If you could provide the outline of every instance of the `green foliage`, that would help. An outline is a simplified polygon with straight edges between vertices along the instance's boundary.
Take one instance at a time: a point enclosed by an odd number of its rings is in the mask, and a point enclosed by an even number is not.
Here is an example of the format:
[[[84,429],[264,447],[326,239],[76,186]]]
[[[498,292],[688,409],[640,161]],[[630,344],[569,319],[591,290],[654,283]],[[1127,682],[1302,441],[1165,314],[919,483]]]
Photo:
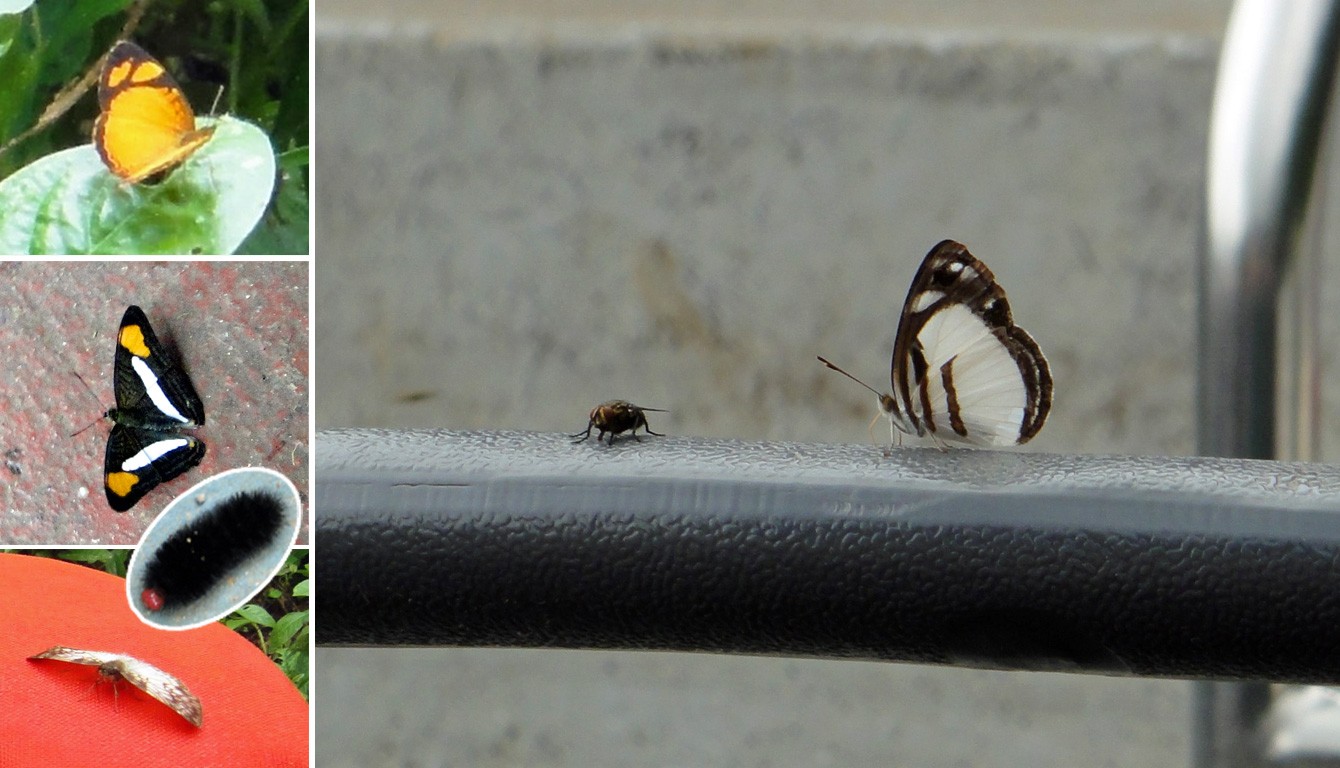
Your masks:
[[[306,253],[309,249],[307,203],[309,167],[305,162],[309,131],[308,2],[301,0],[150,0],[139,24],[128,35],[167,66],[183,86],[198,114],[205,114],[223,86],[223,112],[260,128],[269,139],[272,155],[284,154],[305,159],[300,168],[285,166],[278,194],[267,197],[267,211],[246,247],[234,242],[231,250]],[[19,14],[0,16],[0,131],[0,147],[37,125],[38,131],[0,153],[0,180],[16,170],[61,149],[89,144],[92,121],[97,112],[95,88],[87,89],[63,116],[39,127],[39,118],[60,89],[74,85],[124,33],[135,4],[130,0],[42,0]],[[214,214],[238,227],[234,211]],[[62,215],[74,220],[83,208],[63,210]],[[29,206],[41,206],[39,201],[27,199]]]
[[[0,550],[7,552],[21,552],[28,555],[62,560],[85,565],[121,578],[125,577],[132,550],[126,549],[92,549],[52,550]]]
[[[292,551],[271,584],[250,602],[223,620],[225,625],[248,636],[275,661],[304,696],[308,697],[310,620],[308,601],[310,585],[308,551],[304,549]]]
[[[308,164],[308,148],[304,147],[280,155],[278,188],[272,203],[267,209],[261,222],[242,245],[237,253],[255,255],[306,253],[308,240],[309,202],[305,171]]]

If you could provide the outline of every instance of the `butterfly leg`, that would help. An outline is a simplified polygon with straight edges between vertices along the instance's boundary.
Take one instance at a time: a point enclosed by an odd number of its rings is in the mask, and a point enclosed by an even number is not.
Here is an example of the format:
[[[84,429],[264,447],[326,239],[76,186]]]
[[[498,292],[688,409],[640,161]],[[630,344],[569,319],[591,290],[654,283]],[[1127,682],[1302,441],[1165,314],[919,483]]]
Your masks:
[[[869,438],[872,445],[878,446],[879,444],[873,436],[873,427],[882,414],[878,412],[868,425],[867,429]]]
[[[887,457],[892,456],[891,445],[881,446],[876,440],[873,435],[873,427],[880,417],[884,415],[883,411],[879,411],[868,425],[867,431],[871,444],[881,448],[883,456]],[[893,423],[890,419],[891,443],[893,438]]]

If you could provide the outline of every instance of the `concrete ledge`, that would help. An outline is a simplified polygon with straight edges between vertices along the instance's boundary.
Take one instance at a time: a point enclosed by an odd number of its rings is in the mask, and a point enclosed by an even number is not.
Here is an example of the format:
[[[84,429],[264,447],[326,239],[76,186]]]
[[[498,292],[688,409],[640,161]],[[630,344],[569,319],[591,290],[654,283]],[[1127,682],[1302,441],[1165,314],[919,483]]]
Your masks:
[[[607,39],[439,32],[434,28],[325,25],[318,40],[317,206],[323,239],[317,285],[320,306],[350,308],[318,316],[319,424],[566,429],[602,398],[622,397],[671,410],[667,426],[676,433],[775,439],[859,439],[872,407],[864,393],[813,362],[822,353],[876,383],[884,378],[899,305],[920,257],[943,236],[960,239],[991,265],[1054,367],[1058,404],[1037,445],[1044,450],[1177,453],[1191,450],[1192,279],[1205,126],[1213,77],[1214,41],[1177,36],[1117,38],[1097,46],[1070,40],[1031,44],[874,30],[852,35],[698,40],[641,29]]]

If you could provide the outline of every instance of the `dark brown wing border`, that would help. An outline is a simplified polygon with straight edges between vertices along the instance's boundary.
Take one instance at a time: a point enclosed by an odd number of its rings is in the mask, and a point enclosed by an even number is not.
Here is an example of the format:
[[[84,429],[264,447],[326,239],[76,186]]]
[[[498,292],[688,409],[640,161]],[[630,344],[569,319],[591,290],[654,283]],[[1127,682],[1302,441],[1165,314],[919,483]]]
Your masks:
[[[1043,426],[1052,405],[1053,383],[1048,364],[1035,340],[1025,331],[1014,324],[1008,299],[989,268],[958,242],[946,239],[935,245],[924,258],[912,282],[901,313],[891,362],[891,381],[898,405],[919,436],[951,427],[930,422],[932,409],[927,387],[928,361],[917,337],[927,321],[936,313],[953,304],[963,304],[984,321],[1010,353],[1018,366],[1027,394],[1027,402],[1017,441],[1019,445],[1031,439]],[[927,292],[942,293],[940,298],[919,310],[913,310],[917,298]],[[914,388],[925,422],[911,407]],[[951,420],[956,424],[962,423],[955,412],[957,402],[950,402]]]

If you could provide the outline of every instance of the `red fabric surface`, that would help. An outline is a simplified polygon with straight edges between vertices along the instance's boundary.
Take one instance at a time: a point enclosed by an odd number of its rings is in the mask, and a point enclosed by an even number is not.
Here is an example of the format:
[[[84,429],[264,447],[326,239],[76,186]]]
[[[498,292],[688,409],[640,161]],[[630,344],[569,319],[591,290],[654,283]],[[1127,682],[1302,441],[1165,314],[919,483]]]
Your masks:
[[[273,662],[242,637],[218,624],[181,632],[156,630],[138,621],[127,604],[123,579],[61,561],[13,554],[0,554],[0,721],[0,766],[82,766],[147,768],[151,766],[308,766],[308,707],[304,698]],[[98,668],[48,660],[30,661],[28,657],[56,645],[132,655],[178,677],[202,701],[203,725],[198,729],[168,707],[127,684],[96,684]]]

